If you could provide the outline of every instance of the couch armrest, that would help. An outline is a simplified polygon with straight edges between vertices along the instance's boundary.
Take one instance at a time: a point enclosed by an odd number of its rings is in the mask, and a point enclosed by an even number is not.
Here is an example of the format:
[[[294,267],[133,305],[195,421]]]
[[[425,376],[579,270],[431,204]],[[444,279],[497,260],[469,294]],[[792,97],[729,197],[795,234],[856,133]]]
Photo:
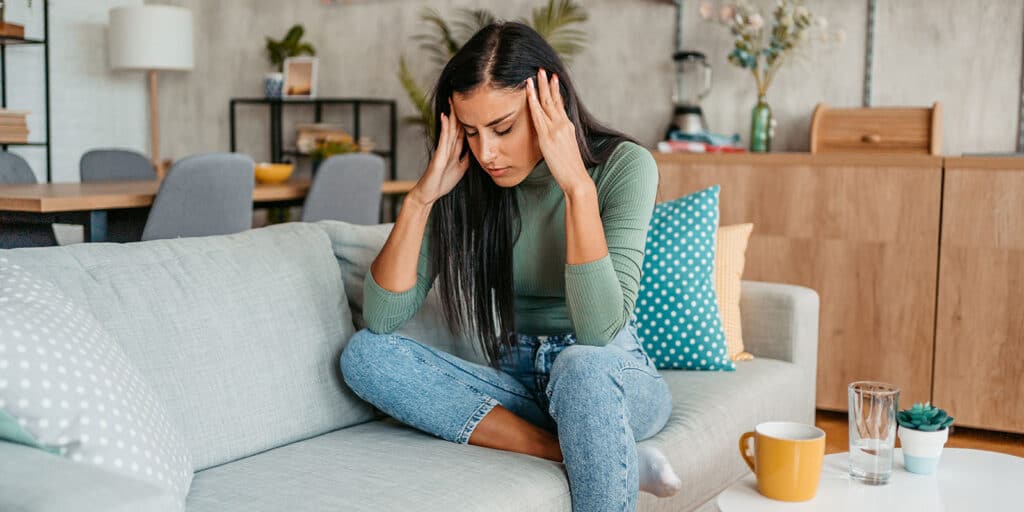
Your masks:
[[[151,484],[83,463],[79,463],[33,448],[7,442],[0,442],[0,510],[7,512],[53,512],[73,510],[85,512],[100,511],[176,511],[178,506],[170,493]]]
[[[756,356],[787,361],[816,372],[819,316],[819,297],[815,291],[804,287],[783,284],[743,281],[740,304],[744,345],[745,350]]]

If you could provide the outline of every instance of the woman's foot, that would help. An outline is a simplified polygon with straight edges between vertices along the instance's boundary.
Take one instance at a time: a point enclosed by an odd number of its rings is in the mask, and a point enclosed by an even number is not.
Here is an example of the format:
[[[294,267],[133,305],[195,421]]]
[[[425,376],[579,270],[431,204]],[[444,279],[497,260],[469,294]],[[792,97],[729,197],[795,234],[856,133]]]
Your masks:
[[[662,498],[672,496],[678,493],[682,487],[682,483],[664,454],[659,450],[651,446],[637,446],[639,473],[640,490]]]

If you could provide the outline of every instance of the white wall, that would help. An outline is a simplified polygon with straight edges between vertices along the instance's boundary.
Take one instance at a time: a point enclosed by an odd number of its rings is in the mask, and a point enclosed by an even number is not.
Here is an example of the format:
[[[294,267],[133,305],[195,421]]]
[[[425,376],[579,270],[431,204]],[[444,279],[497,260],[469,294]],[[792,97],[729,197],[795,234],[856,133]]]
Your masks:
[[[96,147],[123,147],[148,152],[148,116],[145,77],[140,73],[113,72],[108,69],[106,38],[109,9],[116,6],[141,4],[142,0],[49,0],[50,32],[51,171],[53,182],[79,182],[78,162],[83,152]],[[44,55],[42,46],[7,47],[8,108],[33,111],[28,120],[31,141],[45,139]],[[25,25],[27,37],[43,38],[43,0],[34,0],[30,10],[23,0],[8,1],[7,21]],[[41,182],[46,182],[46,164],[45,149],[40,147],[11,147],[11,151],[25,157]],[[82,239],[81,226],[56,225],[55,231],[61,243],[73,243]]]
[[[52,182],[79,182],[78,160],[87,149],[104,146],[117,146],[148,152],[148,116],[145,78],[142,73],[113,72],[108,69],[106,36],[109,9],[116,6],[141,4],[142,0],[49,0],[50,28],[50,65]],[[8,108],[32,110],[29,120],[30,140],[41,140],[45,137],[44,60],[42,46],[7,48],[7,69],[9,81]],[[27,36],[43,38],[43,0],[34,0],[30,11],[23,0],[9,1],[7,20],[25,25]],[[40,181],[45,181],[45,151],[41,148],[11,148],[29,160]]]

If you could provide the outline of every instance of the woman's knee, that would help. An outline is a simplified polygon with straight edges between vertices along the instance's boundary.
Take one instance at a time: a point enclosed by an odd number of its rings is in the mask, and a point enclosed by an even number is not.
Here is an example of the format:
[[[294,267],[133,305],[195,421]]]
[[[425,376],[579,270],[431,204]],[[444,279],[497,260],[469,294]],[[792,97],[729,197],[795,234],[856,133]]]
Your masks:
[[[354,334],[349,340],[340,357],[340,366],[342,376],[349,387],[358,392],[362,382],[369,378],[373,378],[375,371],[382,361],[386,361],[389,357],[387,353],[393,350],[394,344],[388,342],[392,335],[374,333],[365,328]]]
[[[615,385],[615,377],[622,365],[621,359],[615,352],[604,347],[574,345],[563,350],[556,358],[552,366],[547,392],[548,396],[582,393],[587,394],[600,394],[601,389],[612,389]]]

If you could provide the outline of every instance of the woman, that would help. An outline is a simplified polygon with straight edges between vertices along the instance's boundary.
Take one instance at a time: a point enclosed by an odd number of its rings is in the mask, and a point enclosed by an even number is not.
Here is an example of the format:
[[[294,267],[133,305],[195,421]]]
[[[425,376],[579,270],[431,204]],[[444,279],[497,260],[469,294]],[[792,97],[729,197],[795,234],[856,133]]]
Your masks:
[[[393,229],[365,279],[364,315],[369,327],[353,336],[341,359],[343,377],[356,394],[398,420],[449,441],[507,450],[565,462],[575,511],[635,510],[638,489],[660,496],[674,495],[682,485],[663,454],[652,448],[637,449],[636,442],[656,434],[667,422],[672,405],[669,389],[639,345],[630,318],[638,290],[647,229],[654,206],[658,172],[650,153],[623,135],[599,125],[583,107],[558,55],[533,29],[518,23],[495,23],[480,30],[447,62],[435,89],[434,151],[428,167],[406,199]],[[436,278],[440,288],[446,319],[453,332],[476,337],[492,366],[477,365],[392,333],[416,312]]]

